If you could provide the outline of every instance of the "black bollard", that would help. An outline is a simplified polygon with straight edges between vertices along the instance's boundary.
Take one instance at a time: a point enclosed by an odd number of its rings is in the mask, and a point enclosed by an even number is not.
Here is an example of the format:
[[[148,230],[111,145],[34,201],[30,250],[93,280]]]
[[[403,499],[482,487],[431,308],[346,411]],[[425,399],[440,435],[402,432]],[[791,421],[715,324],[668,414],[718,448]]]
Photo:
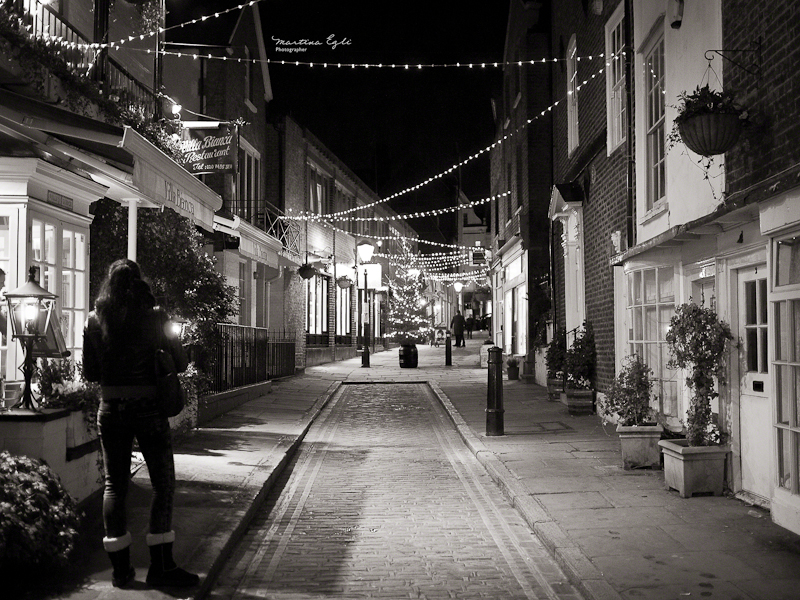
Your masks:
[[[451,338],[449,329],[446,334],[445,353],[445,366],[452,366],[452,351]]]
[[[369,327],[369,323],[364,323],[364,337],[362,357],[362,367],[370,367],[369,335],[370,334]]]
[[[493,347],[488,349],[488,380],[487,397],[486,420],[486,436],[504,436],[503,401],[502,349],[498,347]]]

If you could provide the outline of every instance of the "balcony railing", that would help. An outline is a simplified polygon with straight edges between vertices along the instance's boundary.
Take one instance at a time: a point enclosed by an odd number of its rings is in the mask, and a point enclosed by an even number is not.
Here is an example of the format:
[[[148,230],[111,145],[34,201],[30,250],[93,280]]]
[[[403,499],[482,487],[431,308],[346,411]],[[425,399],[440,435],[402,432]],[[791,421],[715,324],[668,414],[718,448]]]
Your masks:
[[[157,97],[151,89],[128,73],[125,68],[104,51],[89,47],[90,41],[71,25],[48,4],[39,0],[3,0],[2,8],[18,16],[28,32],[37,38],[47,40],[54,39],[62,41],[58,54],[75,74],[82,77],[91,77],[95,79],[104,96],[126,104],[139,106],[145,115],[153,115],[156,107]]]
[[[264,199],[238,199],[227,201],[227,205],[231,213],[264,231],[279,241],[286,252],[295,257],[300,256],[301,228],[297,221],[282,219],[285,213]]]

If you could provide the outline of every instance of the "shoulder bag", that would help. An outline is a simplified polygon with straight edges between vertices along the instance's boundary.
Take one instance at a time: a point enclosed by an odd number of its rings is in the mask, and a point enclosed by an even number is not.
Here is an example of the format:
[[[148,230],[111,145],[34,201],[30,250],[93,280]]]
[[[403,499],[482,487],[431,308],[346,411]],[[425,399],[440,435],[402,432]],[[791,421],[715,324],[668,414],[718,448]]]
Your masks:
[[[160,411],[164,416],[173,417],[179,414],[185,406],[185,392],[180,382],[172,354],[166,348],[166,339],[163,328],[163,321],[159,320],[158,345],[155,354],[155,363],[156,383],[158,394]]]

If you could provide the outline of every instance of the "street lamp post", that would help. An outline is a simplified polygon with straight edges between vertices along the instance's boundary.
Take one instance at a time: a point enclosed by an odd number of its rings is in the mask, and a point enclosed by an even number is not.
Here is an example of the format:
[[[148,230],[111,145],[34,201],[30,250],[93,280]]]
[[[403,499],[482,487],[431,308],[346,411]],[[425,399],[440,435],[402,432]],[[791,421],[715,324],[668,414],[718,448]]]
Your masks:
[[[370,326],[370,312],[368,278],[368,270],[365,265],[364,270],[364,284],[365,304],[367,304],[367,310],[364,318],[363,329],[363,336],[362,367],[370,367],[370,352],[369,348]],[[362,241],[357,246],[357,254],[362,264],[367,263],[371,260],[374,251],[374,247],[370,242]]]
[[[19,339],[22,345],[25,356],[21,369],[24,379],[24,387],[22,397],[17,406],[23,409],[38,410],[34,403],[31,387],[31,382],[34,370],[34,363],[33,350],[36,343],[46,338],[47,332],[55,303],[56,295],[41,287],[36,281],[36,267],[31,266],[29,270],[28,280],[24,285],[7,293],[6,298],[12,326],[12,335],[14,339]]]

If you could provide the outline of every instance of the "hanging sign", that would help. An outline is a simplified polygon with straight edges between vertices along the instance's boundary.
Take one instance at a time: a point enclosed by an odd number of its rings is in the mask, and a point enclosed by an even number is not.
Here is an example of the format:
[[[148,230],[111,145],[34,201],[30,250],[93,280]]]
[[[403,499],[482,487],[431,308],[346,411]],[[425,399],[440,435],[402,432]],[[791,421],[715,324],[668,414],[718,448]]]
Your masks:
[[[216,123],[204,124],[198,122],[190,124],[185,122],[182,132],[181,149],[182,155],[181,164],[192,174],[220,173],[233,174],[237,173],[238,138],[236,125],[232,123]]]

